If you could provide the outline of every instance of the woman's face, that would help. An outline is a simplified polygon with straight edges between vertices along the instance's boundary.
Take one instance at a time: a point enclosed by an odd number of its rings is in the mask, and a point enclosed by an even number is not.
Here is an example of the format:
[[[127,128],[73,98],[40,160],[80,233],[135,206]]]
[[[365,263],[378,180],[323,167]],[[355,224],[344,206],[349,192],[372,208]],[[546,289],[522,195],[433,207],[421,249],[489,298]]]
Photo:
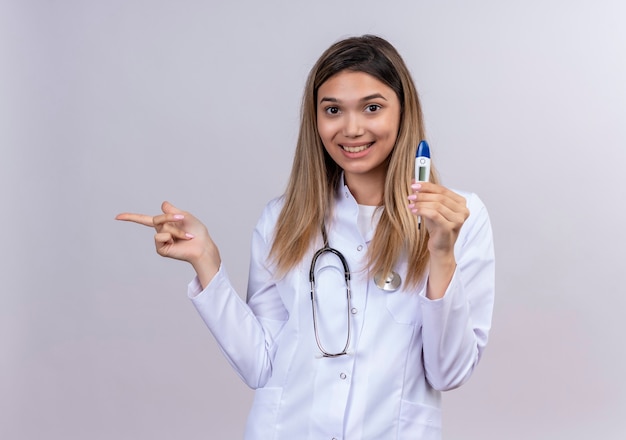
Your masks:
[[[319,135],[328,154],[344,171],[346,183],[367,178],[384,179],[388,164],[387,160],[395,144],[400,124],[401,105],[395,91],[368,73],[345,70],[331,77],[319,87],[317,104],[317,127]]]

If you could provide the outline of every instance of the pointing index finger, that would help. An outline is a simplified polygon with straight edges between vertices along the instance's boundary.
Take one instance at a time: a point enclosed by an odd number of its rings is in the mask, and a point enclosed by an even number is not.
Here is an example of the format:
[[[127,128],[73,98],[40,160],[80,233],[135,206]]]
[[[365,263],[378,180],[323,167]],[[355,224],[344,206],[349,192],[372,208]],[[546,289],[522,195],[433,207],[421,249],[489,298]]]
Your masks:
[[[120,213],[115,218],[116,220],[127,221],[132,222],[146,226],[153,227],[154,225],[153,216],[146,215],[142,214],[126,213]]]

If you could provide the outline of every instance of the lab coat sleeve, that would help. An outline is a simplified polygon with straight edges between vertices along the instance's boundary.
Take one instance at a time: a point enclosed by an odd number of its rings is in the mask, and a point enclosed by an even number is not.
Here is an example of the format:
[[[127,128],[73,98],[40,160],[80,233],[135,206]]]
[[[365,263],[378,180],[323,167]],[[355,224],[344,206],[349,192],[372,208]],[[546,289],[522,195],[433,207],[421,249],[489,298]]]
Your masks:
[[[491,323],[494,299],[495,267],[492,231],[486,208],[476,195],[470,194],[467,198],[470,216],[463,226],[455,248],[457,267],[443,298],[436,300],[429,300],[422,294],[421,302],[423,322],[422,326],[424,367],[427,379],[433,388],[443,391],[453,389],[463,384],[470,376],[480,359],[487,342]]]
[[[236,372],[248,386],[254,389],[264,386],[272,373],[272,364],[277,347],[276,340],[289,315],[279,295],[270,269],[266,263],[273,226],[271,209],[267,208],[254,231],[252,240],[248,295],[247,301],[243,300],[234,289],[224,267],[220,267],[219,271],[206,288],[202,290],[196,277],[189,285],[188,295],[207,326],[214,336],[221,350]]]

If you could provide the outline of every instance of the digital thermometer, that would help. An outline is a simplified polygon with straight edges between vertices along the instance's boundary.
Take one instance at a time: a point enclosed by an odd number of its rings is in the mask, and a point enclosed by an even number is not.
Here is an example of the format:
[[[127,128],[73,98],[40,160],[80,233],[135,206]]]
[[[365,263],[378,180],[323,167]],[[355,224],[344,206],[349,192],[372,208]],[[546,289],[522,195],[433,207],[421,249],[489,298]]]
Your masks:
[[[427,141],[423,140],[419,143],[416,153],[415,164],[415,182],[428,182],[430,175],[430,167],[431,163],[430,154],[430,150]],[[421,228],[421,217],[418,217],[418,228]]]
[[[417,149],[415,161],[415,180],[421,182],[429,182],[431,160],[430,157],[430,150],[427,141],[423,140],[419,144]]]

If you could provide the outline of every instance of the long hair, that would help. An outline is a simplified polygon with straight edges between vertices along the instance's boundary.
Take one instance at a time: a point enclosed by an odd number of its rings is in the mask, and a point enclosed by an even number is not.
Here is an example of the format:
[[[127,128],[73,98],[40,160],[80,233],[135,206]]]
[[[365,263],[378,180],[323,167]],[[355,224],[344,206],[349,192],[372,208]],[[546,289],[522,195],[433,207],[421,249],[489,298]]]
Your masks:
[[[341,40],[326,50],[313,67],[308,77],[302,102],[300,130],[291,173],[284,198],[284,204],[278,219],[269,256],[275,264],[279,275],[285,273],[299,263],[315,241],[324,220],[330,216],[333,199],[343,171],[327,153],[317,132],[317,94],[321,85],[331,77],[345,70],[369,74],[393,89],[401,104],[400,124],[396,142],[389,157],[383,196],[383,210],[372,241],[368,250],[368,264],[370,273],[390,273],[402,254],[406,255],[409,269],[406,278],[407,285],[416,286],[425,272],[428,260],[427,235],[424,228],[419,229],[416,217],[407,209],[410,182],[414,175],[414,161],[417,145],[425,136],[422,113],[417,92],[410,74],[404,62],[394,47],[387,41],[377,36],[366,35]],[[432,167],[430,181],[438,182]]]

